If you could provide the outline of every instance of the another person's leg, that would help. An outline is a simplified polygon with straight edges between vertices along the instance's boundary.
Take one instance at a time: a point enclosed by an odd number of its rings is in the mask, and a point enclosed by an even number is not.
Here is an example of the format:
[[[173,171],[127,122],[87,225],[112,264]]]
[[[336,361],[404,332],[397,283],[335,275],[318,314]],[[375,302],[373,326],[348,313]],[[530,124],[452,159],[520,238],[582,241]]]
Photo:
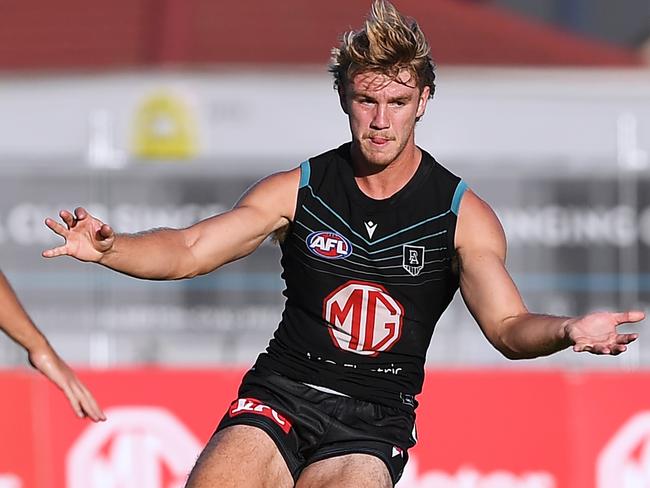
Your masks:
[[[189,477],[186,488],[290,488],[294,486],[294,482],[286,463],[272,439],[262,430],[256,427],[245,425],[234,425],[218,432],[212,437],[199,457]]]
[[[302,472],[296,484],[296,488],[338,488],[343,487],[366,488],[390,488],[394,486],[386,464],[380,459],[372,455],[355,453],[326,459],[311,464]]]

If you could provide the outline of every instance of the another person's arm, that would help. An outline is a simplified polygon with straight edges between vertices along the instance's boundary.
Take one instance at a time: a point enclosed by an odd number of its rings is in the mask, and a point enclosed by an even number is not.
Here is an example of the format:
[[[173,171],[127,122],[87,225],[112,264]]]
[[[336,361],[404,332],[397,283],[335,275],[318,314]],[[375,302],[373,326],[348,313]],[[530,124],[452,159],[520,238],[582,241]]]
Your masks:
[[[64,225],[52,219],[46,219],[46,225],[66,240],[63,245],[43,252],[43,256],[49,258],[64,255],[68,255],[83,261],[96,262],[117,271],[139,278],[164,280],[187,278],[207,273],[222,265],[248,255],[260,245],[267,236],[290,223],[294,214],[300,175],[300,169],[275,174],[260,181],[245,194],[232,210],[204,220],[184,229],[155,229],[135,234],[116,234],[110,226],[91,216],[82,208],[76,209],[74,215],[65,209],[60,212]]]
[[[471,191],[467,191],[461,202],[456,232],[456,249],[459,257],[460,277],[460,287],[463,298],[473,316],[492,345],[508,358],[515,359],[531,358],[551,354],[571,346],[575,352],[587,351],[596,354],[607,354],[616,355],[625,351],[628,344],[636,339],[639,334],[619,334],[616,329],[619,324],[642,321],[645,316],[641,311],[615,312],[598,312],[579,317],[561,317],[529,313],[514,283],[505,267],[506,239],[501,225],[491,208]]]
[[[20,303],[9,283],[2,272],[0,272],[0,329],[27,351],[29,362],[63,391],[78,417],[86,416],[94,421],[105,420],[105,416],[90,392],[80,381],[69,367],[57,354],[44,336],[34,324]]]

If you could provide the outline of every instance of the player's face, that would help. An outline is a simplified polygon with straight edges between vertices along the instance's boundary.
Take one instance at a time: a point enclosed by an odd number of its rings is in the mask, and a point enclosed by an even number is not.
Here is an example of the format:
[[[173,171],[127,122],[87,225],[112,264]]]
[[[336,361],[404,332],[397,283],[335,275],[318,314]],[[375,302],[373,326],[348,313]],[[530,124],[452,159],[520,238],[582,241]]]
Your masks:
[[[414,148],[414,130],[417,118],[424,114],[430,89],[426,86],[421,92],[408,69],[399,73],[397,81],[378,72],[363,72],[354,76],[341,94],[341,102],[344,110],[348,115],[354,145],[366,161],[372,165],[387,166],[404,153],[405,149]]]

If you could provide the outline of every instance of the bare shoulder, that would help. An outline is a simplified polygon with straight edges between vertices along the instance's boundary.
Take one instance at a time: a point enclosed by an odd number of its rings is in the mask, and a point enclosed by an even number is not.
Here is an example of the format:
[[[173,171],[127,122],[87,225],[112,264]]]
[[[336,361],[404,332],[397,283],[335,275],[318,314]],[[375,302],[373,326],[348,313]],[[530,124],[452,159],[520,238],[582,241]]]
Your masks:
[[[472,191],[468,189],[463,196],[459,209],[455,237],[455,247],[461,256],[465,250],[489,249],[505,257],[506,240],[502,225],[492,208]]]
[[[290,190],[294,188],[297,192],[301,174],[300,166],[290,170],[277,172],[263,178],[256,183],[244,194],[247,195],[254,191],[280,192]]]
[[[253,185],[240,199],[237,203],[235,207],[258,207],[267,211],[278,212],[282,216],[292,221],[295,213],[295,208],[300,180],[301,171],[298,167],[293,169],[272,174],[263,178]]]

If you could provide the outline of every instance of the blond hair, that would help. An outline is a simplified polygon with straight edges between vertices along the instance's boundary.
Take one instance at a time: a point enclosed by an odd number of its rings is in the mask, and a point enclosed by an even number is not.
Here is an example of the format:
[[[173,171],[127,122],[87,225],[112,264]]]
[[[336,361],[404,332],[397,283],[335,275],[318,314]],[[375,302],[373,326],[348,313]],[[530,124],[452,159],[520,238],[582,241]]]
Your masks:
[[[334,87],[341,90],[356,74],[367,71],[372,71],[384,74],[395,80],[403,69],[409,69],[421,91],[426,86],[430,87],[430,98],[434,95],[435,83],[434,65],[431,58],[429,45],[423,33],[415,20],[404,18],[391,3],[385,0],[375,0],[364,26],[361,30],[348,32],[343,35],[341,45],[333,49],[329,71],[334,75]]]

